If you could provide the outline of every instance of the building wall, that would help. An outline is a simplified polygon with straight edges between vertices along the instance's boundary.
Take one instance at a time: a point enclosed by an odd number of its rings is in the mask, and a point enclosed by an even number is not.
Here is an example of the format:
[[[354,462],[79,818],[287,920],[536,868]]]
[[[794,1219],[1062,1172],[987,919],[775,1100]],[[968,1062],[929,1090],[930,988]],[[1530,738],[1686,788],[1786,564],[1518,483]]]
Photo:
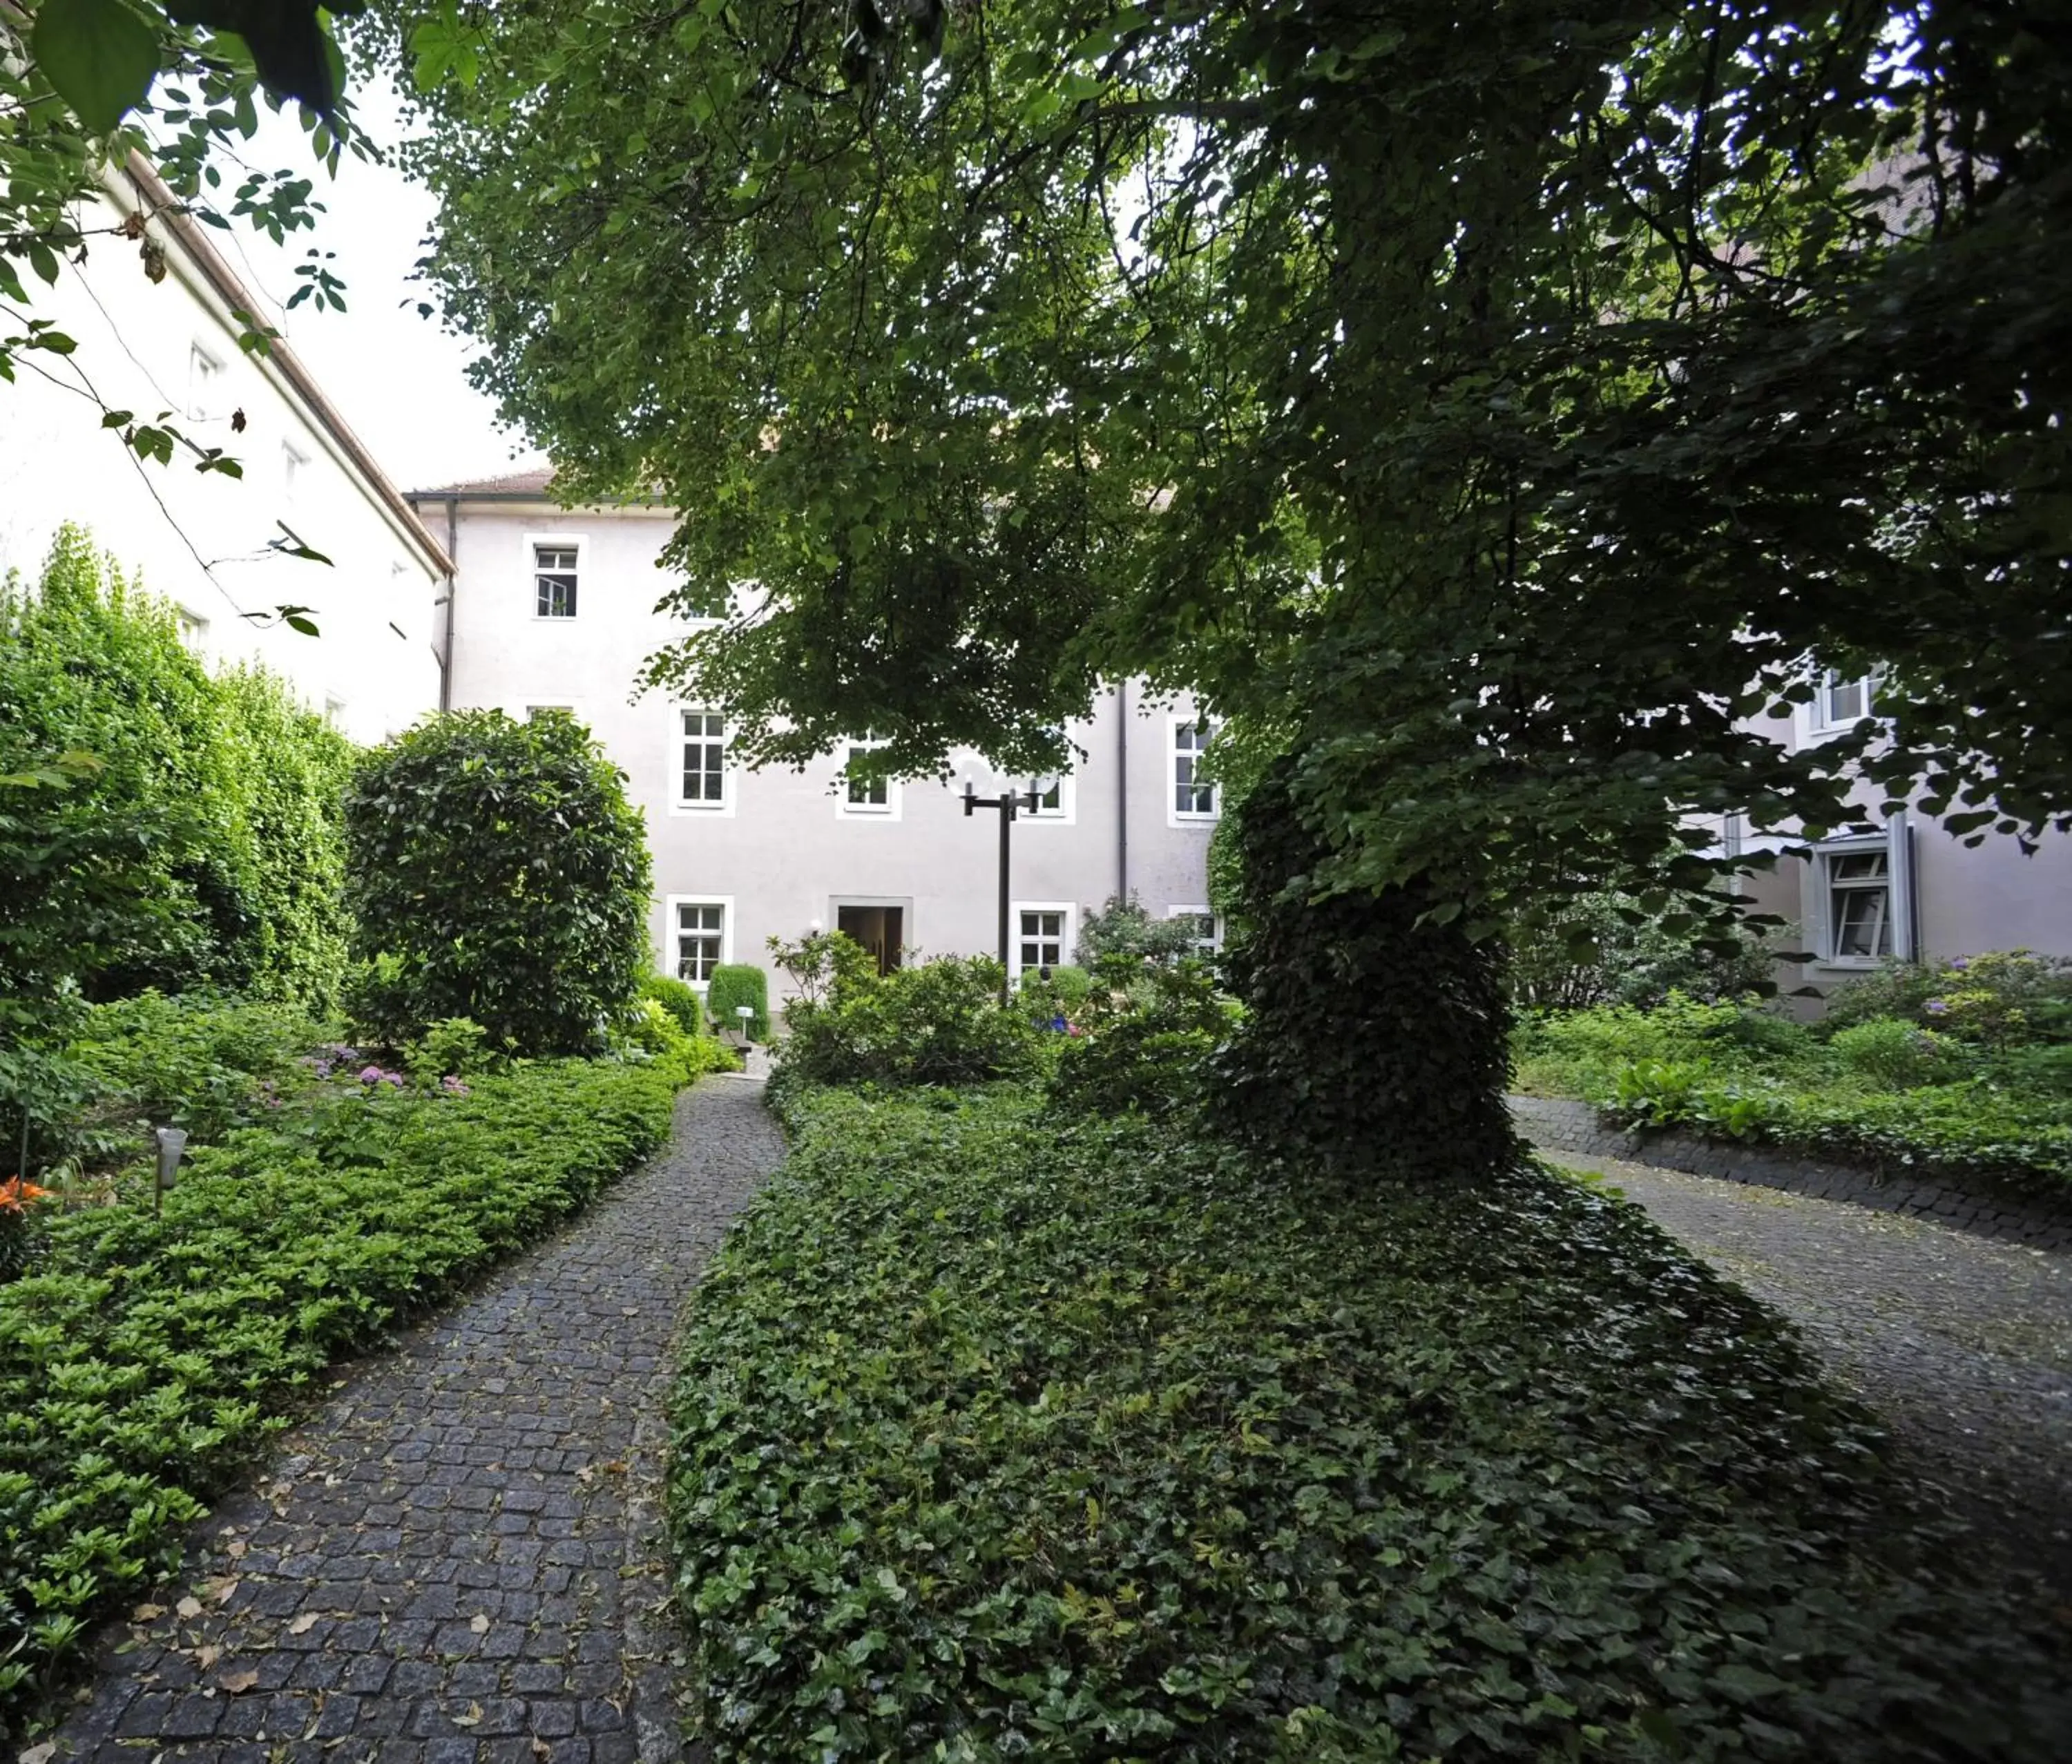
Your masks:
[[[1001,785],[973,756],[962,756],[954,779],[895,783],[882,815],[848,814],[835,757],[806,767],[734,774],[719,812],[677,804],[680,705],[634,685],[646,657],[683,633],[682,623],[653,611],[668,583],[655,565],[676,524],[666,509],[559,510],[544,502],[460,499],[455,505],[453,703],[525,714],[532,706],[566,705],[588,724],[628,777],[629,795],[647,817],[657,889],[650,926],[658,962],[672,964],[668,929],[672,901],[724,903],[727,959],[767,964],[767,940],[835,926],[841,904],[899,906],[903,944],[924,955],[991,952],[997,946],[998,820],[994,812],[964,815],[960,794],[967,780],[984,793]],[[1071,925],[1123,886],[1121,746],[1127,735],[1128,885],[1153,913],[1205,906],[1208,823],[1178,824],[1173,814],[1171,721],[1193,707],[1149,701],[1134,687],[1103,697],[1091,718],[1067,731],[1083,755],[1064,788],[1058,817],[1018,817],[1011,833],[1013,902],[1069,911]],[[536,616],[533,546],[572,541],[578,552],[577,615],[571,620]],[[448,532],[446,504],[428,494],[417,505],[436,534]]]
[[[273,364],[245,356],[226,306],[162,224],[152,228],[165,246],[168,274],[155,285],[144,274],[135,245],[118,236],[93,236],[85,264],[65,268],[55,287],[35,286],[35,315],[51,320],[80,346],[70,360],[40,352],[32,359],[57,381],[26,370],[0,392],[0,572],[37,577],[59,526],[68,520],[82,527],[150,593],[177,603],[191,622],[195,647],[213,663],[260,661],[286,679],[314,710],[334,706],[336,723],[353,739],[372,742],[407,726],[438,701],[435,601],[445,591],[439,569]],[[152,421],[162,412],[200,446],[222,447],[245,467],[242,480],[194,470],[194,456],[179,450],[170,465],[138,459],[76,387],[83,371],[109,405]],[[314,638],[239,617],[285,603],[308,607],[321,634]],[[268,549],[284,521],[333,566],[298,561]],[[197,349],[219,368],[200,405],[193,362]],[[118,224],[125,210],[110,197],[88,226]],[[242,409],[247,426],[234,434],[230,413]],[[286,448],[300,461],[289,480]]]

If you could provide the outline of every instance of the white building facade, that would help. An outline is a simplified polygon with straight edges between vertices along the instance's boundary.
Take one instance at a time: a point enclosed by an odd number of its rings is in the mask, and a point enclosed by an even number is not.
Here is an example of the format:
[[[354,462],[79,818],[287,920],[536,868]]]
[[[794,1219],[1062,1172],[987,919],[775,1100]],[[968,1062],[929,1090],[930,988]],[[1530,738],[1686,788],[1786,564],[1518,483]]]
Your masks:
[[[646,658],[682,635],[681,622],[653,609],[668,585],[656,567],[677,518],[662,505],[564,509],[550,500],[544,471],[412,494],[412,502],[454,557],[450,700],[454,707],[495,707],[520,718],[539,708],[565,707],[590,728],[626,775],[648,826],[657,889],[650,923],[657,965],[701,987],[719,962],[768,963],[767,939],[796,940],[815,928],[846,930],[890,964],[915,955],[992,953],[997,944],[998,816],[964,812],[964,784],[989,795],[1006,785],[969,756],[953,779],[852,784],[843,775],[845,751],[805,768],[749,771],[734,762],[726,706],[677,702],[635,685]],[[1207,730],[1191,701],[1154,701],[1129,685],[1108,692],[1067,734],[1080,757],[1071,773],[1038,783],[1041,805],[1018,815],[1011,833],[1009,954],[1012,970],[1072,961],[1083,915],[1114,894],[1134,894],[1153,915],[1189,917],[1205,944],[1216,937],[1206,893],[1207,845],[1222,808],[1216,789],[1194,777]]]
[[[0,384],[0,569],[35,581],[61,524],[80,525],[149,594],[175,604],[190,645],[213,665],[261,662],[353,740],[372,743],[406,728],[439,702],[440,654],[434,641],[449,569],[442,549],[284,342],[262,355],[241,348],[242,312],[262,318],[265,309],[144,160],[134,157],[81,223],[90,240],[84,262],[66,262],[54,286],[33,285],[34,311],[78,344],[71,356],[31,351],[12,384]],[[186,437],[170,463],[139,458],[102,420],[103,406]],[[194,469],[203,448],[219,448],[241,465],[242,478]],[[290,628],[274,609],[304,607],[318,635]],[[331,560],[327,565],[289,555],[294,541]]]

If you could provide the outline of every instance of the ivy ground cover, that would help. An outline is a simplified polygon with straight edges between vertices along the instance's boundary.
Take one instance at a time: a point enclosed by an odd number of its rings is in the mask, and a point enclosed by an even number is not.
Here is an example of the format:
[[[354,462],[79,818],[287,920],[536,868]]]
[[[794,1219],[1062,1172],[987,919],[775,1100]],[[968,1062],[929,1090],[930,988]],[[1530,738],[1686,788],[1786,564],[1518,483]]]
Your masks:
[[[667,1137],[675,1090],[692,1075],[702,1051],[641,1063],[545,1061],[474,1079],[464,1094],[405,1092],[385,1086],[286,1114],[281,1124],[237,1129],[199,1150],[155,1217],[147,1194],[46,1220],[31,1269],[0,1289],[0,1733],[17,1725],[76,1651],[88,1621],[118,1597],[177,1565],[180,1525],[200,1514],[202,1498],[233,1477],[328,1362],[379,1339],[393,1321],[441,1298],[568,1215]]]
[[[1099,1759],[2044,1758],[2066,1713],[2062,1688],[2016,1614],[1969,1589],[1935,1521],[1910,1508],[1863,1414],[1820,1384],[1786,1324],[1684,1256],[1634,1208],[1534,1168],[1476,1191],[1351,1190],[1260,1173],[1169,1126],[1046,1120],[1034,1094],[914,1092],[883,1100],[826,1089],[788,1098],[795,1153],[715,1260],[696,1301],[673,1406],[672,1528],[704,1735],[730,1759]]]

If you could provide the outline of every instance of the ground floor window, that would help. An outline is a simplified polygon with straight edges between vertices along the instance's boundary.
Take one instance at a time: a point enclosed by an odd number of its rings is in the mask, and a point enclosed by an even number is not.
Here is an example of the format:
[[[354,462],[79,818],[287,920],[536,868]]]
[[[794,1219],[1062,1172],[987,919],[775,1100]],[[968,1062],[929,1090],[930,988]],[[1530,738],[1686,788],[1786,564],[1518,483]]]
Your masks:
[[[1912,956],[1909,829],[1897,820],[1882,833],[1825,841],[1815,849],[1816,911],[1819,926],[1819,954],[1823,960],[1841,965],[1866,965]]]
[[[1178,906],[1169,907],[1168,919],[1186,922],[1193,933],[1192,947],[1194,952],[1203,956],[1216,955],[1223,946],[1221,919],[1207,907]]]
[[[670,901],[672,969],[680,980],[701,989],[709,981],[713,971],[726,960],[729,907],[724,900],[675,898]]]
[[[1010,967],[1013,977],[1046,967],[1054,968],[1070,961],[1073,946],[1073,907],[1068,903],[1020,903],[1014,907],[1013,925],[1015,935],[1010,944]]]

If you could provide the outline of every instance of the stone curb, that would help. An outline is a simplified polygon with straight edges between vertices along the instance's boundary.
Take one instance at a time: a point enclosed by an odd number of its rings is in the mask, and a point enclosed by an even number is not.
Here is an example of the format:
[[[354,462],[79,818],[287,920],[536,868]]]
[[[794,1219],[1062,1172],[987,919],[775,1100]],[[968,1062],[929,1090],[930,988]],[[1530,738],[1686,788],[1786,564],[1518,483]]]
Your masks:
[[[1538,1148],[1632,1162],[1728,1181],[1796,1192],[1930,1220],[1976,1235],[2049,1250],[2072,1250],[2072,1197],[2060,1203],[2040,1198],[2033,1202],[1907,1173],[1894,1176],[1868,1168],[1801,1156],[1770,1146],[1714,1140],[1677,1130],[1645,1133],[1607,1125],[1594,1106],[1579,1101],[1511,1095],[1507,1099],[1519,1132]]]

